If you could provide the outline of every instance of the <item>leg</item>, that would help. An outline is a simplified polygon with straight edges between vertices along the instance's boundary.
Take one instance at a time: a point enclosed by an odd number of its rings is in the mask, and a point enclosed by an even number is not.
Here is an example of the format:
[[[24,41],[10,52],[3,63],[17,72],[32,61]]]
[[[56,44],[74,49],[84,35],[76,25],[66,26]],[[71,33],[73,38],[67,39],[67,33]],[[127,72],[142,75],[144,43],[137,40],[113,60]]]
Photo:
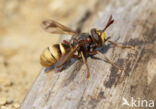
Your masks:
[[[126,46],[118,44],[110,40],[107,41],[109,42],[115,46],[117,47],[130,49],[134,50],[136,49],[132,46]]]
[[[62,56],[56,63],[55,66],[55,68],[61,68],[59,67],[64,66],[68,61],[69,63],[69,61],[74,53],[75,53],[75,51],[79,49],[79,46],[76,47],[71,51]]]
[[[110,36],[106,38],[105,41],[105,42],[109,40],[111,37]]]
[[[73,55],[72,58],[79,58],[79,56],[75,55]]]
[[[96,55],[97,53],[97,51],[89,51],[88,53],[91,55]]]
[[[90,74],[88,66],[86,60],[82,51],[81,50],[81,54],[82,58],[87,70],[87,75],[86,79],[88,80],[90,78]]]
[[[101,53],[102,52],[97,51],[98,54],[102,56],[103,56],[103,58],[113,66],[117,68],[117,69],[121,71],[123,69],[121,68],[115,64],[105,56]]]

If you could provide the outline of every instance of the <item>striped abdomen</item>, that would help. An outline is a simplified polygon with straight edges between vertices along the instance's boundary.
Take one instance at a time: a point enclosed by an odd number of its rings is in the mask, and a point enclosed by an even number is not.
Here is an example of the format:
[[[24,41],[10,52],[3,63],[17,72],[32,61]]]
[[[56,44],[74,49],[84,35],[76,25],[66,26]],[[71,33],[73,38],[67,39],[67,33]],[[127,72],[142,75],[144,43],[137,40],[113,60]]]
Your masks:
[[[60,43],[61,44],[56,44],[52,46],[50,46],[43,51],[40,57],[40,64],[45,67],[49,67],[56,63],[64,54],[65,56],[65,53],[69,52],[72,48],[68,45]]]

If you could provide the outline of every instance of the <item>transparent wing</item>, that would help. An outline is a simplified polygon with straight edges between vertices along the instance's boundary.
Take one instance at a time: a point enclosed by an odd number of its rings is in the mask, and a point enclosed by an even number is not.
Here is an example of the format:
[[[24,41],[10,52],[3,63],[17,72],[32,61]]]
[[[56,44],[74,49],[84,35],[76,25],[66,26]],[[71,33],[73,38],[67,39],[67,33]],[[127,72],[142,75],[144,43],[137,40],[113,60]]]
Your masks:
[[[79,49],[79,46],[76,47],[71,51],[66,54],[60,58],[56,64],[55,68],[56,67],[57,68],[61,67],[67,63],[71,58],[72,56],[75,52],[75,51]]]
[[[66,34],[75,35],[79,34],[75,31],[57,22],[53,20],[49,19],[44,21],[43,21],[41,26],[44,27],[42,28],[48,32],[55,34]]]

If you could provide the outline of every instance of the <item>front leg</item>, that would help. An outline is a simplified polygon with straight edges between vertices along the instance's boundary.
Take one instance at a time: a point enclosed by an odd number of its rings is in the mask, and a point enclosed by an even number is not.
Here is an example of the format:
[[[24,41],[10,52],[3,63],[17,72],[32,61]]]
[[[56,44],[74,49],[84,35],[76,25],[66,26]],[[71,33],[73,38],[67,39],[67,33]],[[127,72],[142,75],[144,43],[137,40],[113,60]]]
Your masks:
[[[103,55],[101,52],[97,51],[98,54],[100,55],[108,62],[113,66],[119,70],[120,71],[123,69],[121,68],[117,65],[113,63],[110,59]]]
[[[99,54],[100,55],[109,63],[116,68],[121,71],[123,69],[121,68],[115,64],[109,59],[100,52],[98,51],[89,51],[88,53],[91,55]]]
[[[86,79],[89,80],[90,76],[90,74],[87,62],[86,63],[86,59],[84,55],[83,51],[81,51],[81,55],[83,62],[86,67],[87,73],[87,75]]]
[[[115,46],[115,47],[119,47],[125,49],[130,49],[134,50],[136,49],[132,46],[125,46],[117,43],[110,40],[107,41],[109,42]]]

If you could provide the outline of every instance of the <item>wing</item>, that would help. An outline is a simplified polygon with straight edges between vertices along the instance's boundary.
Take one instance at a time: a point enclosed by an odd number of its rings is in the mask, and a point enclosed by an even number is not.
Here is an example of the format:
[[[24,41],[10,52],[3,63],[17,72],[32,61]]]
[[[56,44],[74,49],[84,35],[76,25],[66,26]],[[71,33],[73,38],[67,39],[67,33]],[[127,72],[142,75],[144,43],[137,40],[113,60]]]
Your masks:
[[[70,60],[72,56],[75,52],[75,51],[79,49],[79,46],[76,47],[71,51],[66,54],[59,59],[55,66],[56,68],[63,67],[63,65],[64,65]]]
[[[66,34],[77,35],[78,33],[76,31],[72,30],[69,28],[53,20],[49,19],[50,20],[46,20],[42,22],[42,25],[43,29],[47,31],[48,32],[56,34]]]

